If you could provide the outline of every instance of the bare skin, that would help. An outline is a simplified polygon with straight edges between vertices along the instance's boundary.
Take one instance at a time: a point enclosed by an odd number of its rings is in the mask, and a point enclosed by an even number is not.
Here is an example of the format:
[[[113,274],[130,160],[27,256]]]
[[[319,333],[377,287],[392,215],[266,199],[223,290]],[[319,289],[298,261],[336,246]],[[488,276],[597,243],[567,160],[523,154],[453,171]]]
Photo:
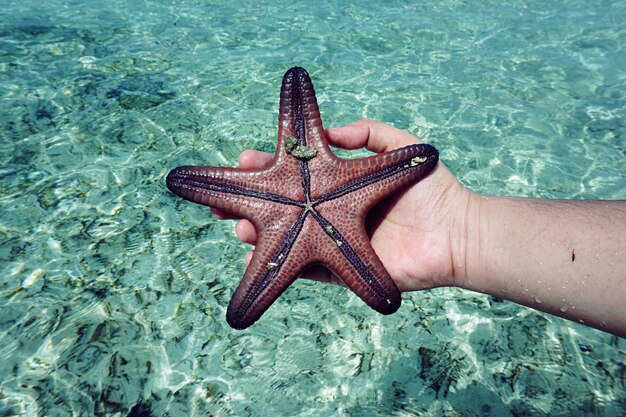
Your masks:
[[[488,294],[595,327],[626,338],[626,201],[546,200],[482,196],[463,187],[441,161],[431,174],[404,192],[382,202],[369,214],[366,226],[376,252],[401,291],[423,290],[443,286],[454,286]],[[379,153],[420,142],[410,134],[373,120],[361,120],[349,125],[326,131],[329,144],[346,149],[364,148]],[[271,162],[272,154],[249,150],[242,153],[239,160],[241,168],[263,168]],[[240,220],[236,227],[237,236],[243,241],[254,245],[257,237],[253,225],[246,220]],[[329,282],[340,283],[336,276],[322,267],[309,270],[305,277]],[[226,218],[222,212],[212,210],[217,217]]]

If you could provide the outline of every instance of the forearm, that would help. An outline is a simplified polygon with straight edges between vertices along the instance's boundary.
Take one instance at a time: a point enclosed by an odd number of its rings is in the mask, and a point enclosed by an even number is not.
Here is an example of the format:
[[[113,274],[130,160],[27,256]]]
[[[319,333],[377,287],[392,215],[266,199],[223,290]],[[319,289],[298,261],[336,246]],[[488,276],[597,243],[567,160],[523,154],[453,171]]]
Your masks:
[[[461,287],[490,294],[589,325],[626,337],[626,201],[567,201],[488,197],[474,195],[466,216],[464,253],[459,254],[456,284]]]

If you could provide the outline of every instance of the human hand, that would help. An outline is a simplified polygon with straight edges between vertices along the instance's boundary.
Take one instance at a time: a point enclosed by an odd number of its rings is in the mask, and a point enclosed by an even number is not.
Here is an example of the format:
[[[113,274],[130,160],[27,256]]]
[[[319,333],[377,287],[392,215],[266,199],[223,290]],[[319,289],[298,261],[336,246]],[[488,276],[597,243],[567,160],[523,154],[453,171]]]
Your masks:
[[[368,213],[365,226],[375,251],[399,289],[403,291],[421,290],[442,286],[455,286],[488,294],[596,327],[626,338],[626,306],[623,302],[626,238],[626,201],[564,201],[482,196],[464,188],[440,161],[434,170],[416,183],[378,204]],[[381,153],[419,142],[412,135],[382,123],[370,120],[361,120],[346,126],[325,131],[329,144],[346,149],[366,148],[372,152]],[[248,150],[240,154],[240,167],[251,169],[266,168],[274,157],[266,153]],[[248,220],[240,220],[235,228],[240,240],[255,245],[257,238],[254,226]],[[311,267],[302,277],[342,284],[338,277],[322,267]],[[229,217],[223,212],[211,209],[218,218]],[[251,261],[252,253],[248,253],[245,260]]]
[[[396,284],[401,291],[412,291],[454,284],[455,268],[454,263],[455,251],[463,251],[461,243],[464,237],[464,218],[472,193],[461,185],[440,161],[438,166],[426,177],[410,187],[377,204],[368,214],[365,226],[376,252]],[[346,149],[356,149],[364,147],[375,153],[381,153],[419,142],[415,137],[408,133],[377,121],[364,119],[343,127],[325,130],[329,144]],[[240,167],[246,169],[263,169],[271,163],[273,155],[253,150],[246,150],[239,157]],[[236,233],[243,242],[254,245],[258,239],[253,224],[247,220],[240,220],[236,227]],[[334,283],[342,283],[337,277],[325,268],[313,267],[304,272],[303,277]],[[228,218],[221,210],[212,209],[213,214],[220,218]],[[252,257],[252,251],[245,256],[248,263]]]

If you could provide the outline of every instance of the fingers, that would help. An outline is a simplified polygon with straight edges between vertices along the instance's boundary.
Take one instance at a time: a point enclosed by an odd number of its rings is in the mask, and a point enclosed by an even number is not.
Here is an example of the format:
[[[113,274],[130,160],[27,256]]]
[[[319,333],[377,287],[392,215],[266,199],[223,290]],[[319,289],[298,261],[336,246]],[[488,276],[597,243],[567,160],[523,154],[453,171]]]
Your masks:
[[[235,231],[238,237],[242,242],[254,245],[257,240],[257,234],[255,229],[252,223],[247,220],[243,219],[238,221],[235,227]]]
[[[308,268],[304,270],[300,276],[302,278],[341,286],[346,287],[345,283],[334,273],[328,269],[322,266],[316,265]]]
[[[326,129],[327,138],[331,145],[347,149],[356,149],[364,147],[373,152],[380,153],[399,148],[410,144],[419,143],[419,140],[412,135],[408,133],[383,123],[368,119],[363,119],[342,127]]]
[[[253,250],[249,251],[248,251],[245,256],[245,260],[246,264],[249,264],[251,262],[254,252]]]
[[[254,150],[245,150],[240,154],[239,159],[239,164],[241,168],[246,169],[262,169],[268,167],[273,159],[273,155],[268,153]]]
[[[220,220],[225,220],[235,218],[233,216],[219,209],[210,207],[210,210],[213,216]]]

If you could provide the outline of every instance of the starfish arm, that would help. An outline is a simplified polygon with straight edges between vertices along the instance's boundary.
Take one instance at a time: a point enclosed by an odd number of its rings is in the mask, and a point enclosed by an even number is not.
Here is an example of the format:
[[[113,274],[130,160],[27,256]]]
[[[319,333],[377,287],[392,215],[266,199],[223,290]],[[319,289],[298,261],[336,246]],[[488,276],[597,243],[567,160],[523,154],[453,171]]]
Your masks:
[[[281,89],[278,122],[278,137],[277,156],[285,157],[286,153],[285,142],[287,138],[295,138],[300,145],[314,149],[319,157],[326,158],[335,158],[326,141],[320,112],[311,78],[305,69],[299,67],[295,67],[287,71],[283,78]],[[296,163],[298,159],[292,158],[292,163]]]
[[[325,234],[332,247],[332,253],[326,254],[323,258],[323,264],[330,269],[358,296],[373,309],[383,314],[391,314],[398,310],[401,304],[400,292],[375,252],[362,225],[352,217],[356,221],[347,222],[345,215],[337,215],[337,211],[322,208],[318,211],[314,211],[313,216]]]
[[[377,189],[377,197],[373,203],[397,191],[401,188],[420,179],[429,173],[436,166],[438,159],[438,152],[433,146],[426,144],[414,144],[382,154],[354,160],[337,159],[333,168],[323,163],[318,166],[312,166],[313,173],[322,172],[331,170],[336,174],[332,177],[314,176],[318,180],[312,182],[311,189],[312,200],[323,202],[332,200],[365,188]]]
[[[236,216],[253,219],[256,213],[267,209],[267,204],[296,205],[302,205],[296,199],[303,199],[298,196],[299,184],[285,187],[285,191],[293,190],[297,191],[280,193],[270,191],[277,180],[275,170],[261,171],[247,171],[235,168],[204,167],[194,166],[183,166],[173,169],[168,175],[166,181],[167,186],[172,192],[189,201],[221,209]],[[290,183],[288,174],[286,179],[282,178],[283,183]],[[292,175],[292,183],[297,182]]]
[[[258,320],[261,316],[295,280],[305,267],[315,261],[310,256],[316,252],[310,249],[315,245],[314,231],[312,227],[319,228],[305,210],[290,209],[288,213],[284,213],[279,222],[270,228],[261,228],[253,256],[236,291],[233,295],[227,311],[227,321],[233,328],[243,329],[248,327]]]

